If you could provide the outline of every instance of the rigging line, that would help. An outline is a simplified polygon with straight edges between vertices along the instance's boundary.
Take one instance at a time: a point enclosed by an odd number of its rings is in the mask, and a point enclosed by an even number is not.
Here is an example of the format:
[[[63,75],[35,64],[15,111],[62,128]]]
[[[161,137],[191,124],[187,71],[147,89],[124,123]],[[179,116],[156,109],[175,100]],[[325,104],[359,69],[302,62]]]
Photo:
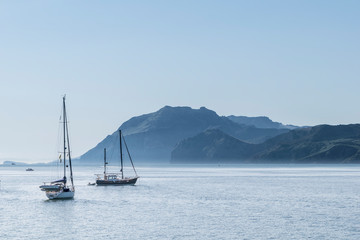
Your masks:
[[[59,158],[59,153],[61,153],[63,152],[59,150],[59,146],[61,146],[61,138],[62,116],[62,107],[61,105],[59,112],[59,120],[57,124],[58,128],[57,133],[57,137],[54,148],[54,153],[57,153],[54,159],[55,159],[53,164],[51,164],[52,169],[49,181],[51,181],[55,178],[59,180],[61,176],[60,163],[62,163]]]
[[[54,152],[57,152],[56,157],[56,171],[54,172],[56,177],[58,177],[55,179],[59,179],[61,175],[60,169],[61,157],[59,160],[59,155],[60,151],[59,148],[61,141],[61,129],[62,125],[61,124],[61,120],[59,120],[58,127],[57,135],[56,148],[55,146],[56,151]],[[62,118],[62,113],[60,114],[60,118]],[[62,109],[60,110],[62,111]]]
[[[128,154],[131,164],[136,175],[137,176],[138,176],[133,163],[131,156],[126,143],[124,136],[122,136],[122,138],[123,140]]]
[[[118,149],[114,146],[116,146],[118,141],[117,142],[118,137],[117,133],[115,136],[115,140],[111,141],[114,142],[111,147],[111,144],[109,147],[110,149],[108,150],[112,150],[110,152],[110,158],[107,159],[107,161],[109,164],[109,166],[112,159],[113,161],[113,157],[115,149]],[[113,136],[112,134],[111,136]]]

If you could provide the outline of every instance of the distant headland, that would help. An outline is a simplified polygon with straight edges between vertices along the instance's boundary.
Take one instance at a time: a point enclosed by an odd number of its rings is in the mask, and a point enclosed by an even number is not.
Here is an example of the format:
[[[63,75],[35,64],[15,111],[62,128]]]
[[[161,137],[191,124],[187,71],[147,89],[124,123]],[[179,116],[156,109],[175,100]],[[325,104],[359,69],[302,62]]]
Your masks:
[[[175,107],[165,106],[157,111],[132,118],[125,122],[112,134],[107,136],[95,146],[73,161],[75,165],[100,165],[103,160],[103,149],[107,147],[109,162],[118,158],[119,150],[116,144],[117,138],[117,130],[121,129],[124,135],[135,162],[150,164],[155,163],[159,164],[166,163],[181,164],[202,163],[206,164],[213,163],[335,163],[360,163],[360,124],[339,125],[335,126],[327,125],[310,126],[302,127],[275,122],[264,116],[255,117],[237,116],[219,116],[216,112],[203,107],[199,109],[193,109],[189,107]],[[25,163],[6,161],[2,165],[27,165]]]
[[[275,122],[264,116],[256,117],[234,116],[220,116],[215,112],[204,107],[193,109],[189,107],[174,107],[166,106],[155,112],[131,118],[120,126],[132,151],[135,161],[167,163],[215,163],[219,162],[226,163],[360,163],[360,125],[356,124],[332,126],[324,125],[302,127]],[[114,156],[118,155],[117,148],[113,147],[116,136],[116,130],[113,134],[108,136],[94,147],[75,160],[84,163],[101,162],[103,150],[105,147],[114,152]]]

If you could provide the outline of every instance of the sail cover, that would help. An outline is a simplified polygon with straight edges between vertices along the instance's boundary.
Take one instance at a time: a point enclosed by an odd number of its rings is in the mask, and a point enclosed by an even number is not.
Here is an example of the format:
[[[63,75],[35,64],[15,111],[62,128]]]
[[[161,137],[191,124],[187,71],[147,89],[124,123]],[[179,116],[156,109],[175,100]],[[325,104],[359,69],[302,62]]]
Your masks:
[[[65,184],[66,182],[66,177],[61,178],[63,179],[56,180],[51,182],[52,184],[55,183],[60,183],[61,182]]]

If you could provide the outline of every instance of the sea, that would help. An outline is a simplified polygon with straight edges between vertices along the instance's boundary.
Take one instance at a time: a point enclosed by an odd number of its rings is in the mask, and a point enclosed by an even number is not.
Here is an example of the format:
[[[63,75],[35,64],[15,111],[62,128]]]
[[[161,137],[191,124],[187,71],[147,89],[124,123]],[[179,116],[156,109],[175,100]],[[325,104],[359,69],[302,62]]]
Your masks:
[[[33,166],[34,172],[25,171],[25,166],[0,166],[0,239],[189,239],[317,239],[360,239],[360,165],[172,165],[158,166],[141,166],[136,169],[140,178],[135,186],[95,186],[87,184],[95,182],[95,173],[102,173],[102,166],[88,167],[74,166],[75,198],[71,200],[48,200],[39,187],[44,181],[54,180],[53,167]]]

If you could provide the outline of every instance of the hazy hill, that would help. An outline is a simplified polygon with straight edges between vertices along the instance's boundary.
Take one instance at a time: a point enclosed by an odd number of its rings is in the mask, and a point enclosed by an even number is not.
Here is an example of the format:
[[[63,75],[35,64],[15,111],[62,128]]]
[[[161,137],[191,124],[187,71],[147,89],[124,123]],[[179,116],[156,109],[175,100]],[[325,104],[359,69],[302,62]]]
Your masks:
[[[218,129],[209,129],[195,136],[182,141],[178,144],[171,154],[171,163],[215,163],[219,161],[236,162],[240,160],[245,160],[252,156],[257,145],[244,142],[228,135],[224,133]]]
[[[272,120],[267,117],[264,116],[256,117],[236,116],[232,115],[227,117],[229,118],[229,119],[237,123],[245,125],[253,126],[259,128],[265,128],[284,129],[294,129],[299,127],[292,125],[285,125],[281,123],[272,121]]]
[[[225,161],[237,159],[237,162],[250,162],[254,163],[258,162],[267,163],[360,163],[360,124],[353,124],[351,125],[340,125],[336,126],[322,125],[306,128],[296,129],[272,138],[261,144],[245,144],[239,140],[226,135],[225,133],[212,133],[204,132],[192,138],[187,139],[178,144],[172,153],[172,162],[184,162],[183,159],[190,158],[194,162],[214,162],[216,157],[220,161]],[[216,155],[211,155],[211,153],[216,153]]]
[[[28,163],[21,162],[11,161],[5,161],[4,160],[3,165],[18,165],[16,166],[28,165]]]
[[[264,151],[261,152],[254,156],[254,159],[263,161],[264,160],[272,162],[285,161],[307,163],[307,162],[348,163],[355,163],[360,162],[360,124],[352,124],[350,125],[339,125],[335,126],[325,125],[293,130],[285,134],[270,139],[263,144]]]
[[[182,140],[196,135],[208,129],[219,129],[231,136],[250,143],[260,143],[270,138],[288,131],[287,129],[260,129],[252,126],[242,125],[234,122],[225,117],[221,117],[214,112],[204,107],[197,109],[193,109],[189,107],[171,107],[167,106],[155,112],[131,118],[120,126],[126,138],[127,143],[134,158],[138,160],[157,161],[170,161],[171,152],[177,144]],[[109,156],[119,156],[118,144],[115,143],[119,133],[115,132],[108,136],[96,146],[80,157],[80,161],[84,162],[101,161],[104,147],[108,148]]]

